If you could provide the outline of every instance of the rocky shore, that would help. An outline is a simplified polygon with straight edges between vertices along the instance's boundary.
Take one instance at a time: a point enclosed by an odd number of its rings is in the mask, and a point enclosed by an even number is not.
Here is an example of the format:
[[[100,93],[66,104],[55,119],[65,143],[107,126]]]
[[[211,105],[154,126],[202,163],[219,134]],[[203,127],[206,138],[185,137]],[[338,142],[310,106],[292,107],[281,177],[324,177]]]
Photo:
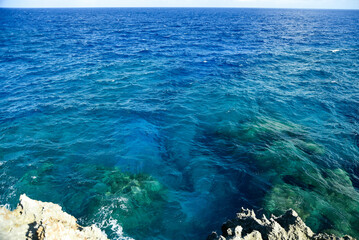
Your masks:
[[[11,211],[4,207],[0,207],[0,240],[20,240],[24,239],[29,240],[77,240],[108,240],[107,235],[94,225],[87,227],[83,227],[77,224],[76,218],[62,211],[61,207],[59,205],[51,203],[32,200],[24,194],[20,196],[20,202],[15,210]]]
[[[29,240],[63,240],[67,239],[76,240],[108,240],[107,235],[94,225],[87,227],[83,227],[77,224],[76,218],[62,211],[59,205],[51,203],[32,200],[24,194],[20,196],[20,202],[15,210],[11,211],[4,206],[0,207],[0,240],[20,240],[24,239]],[[316,234],[306,225],[294,210],[290,209],[282,215],[278,217],[272,215],[268,220],[264,214],[261,219],[257,218],[253,210],[246,209],[242,209],[241,213],[237,213],[237,217],[224,223],[222,227],[222,235],[219,236],[215,231],[207,237],[207,240],[354,240],[354,238],[347,236],[340,237],[323,233]]]
[[[242,208],[242,212],[238,213],[236,219],[230,220],[223,224],[222,229],[222,235],[218,236],[215,232],[208,236],[207,240],[354,240],[354,238],[347,236],[339,237],[322,233],[316,234],[305,224],[295,211],[291,209],[286,212],[281,216],[277,217],[272,215],[270,219],[267,219],[264,214],[261,219],[257,218],[253,210],[245,209]]]

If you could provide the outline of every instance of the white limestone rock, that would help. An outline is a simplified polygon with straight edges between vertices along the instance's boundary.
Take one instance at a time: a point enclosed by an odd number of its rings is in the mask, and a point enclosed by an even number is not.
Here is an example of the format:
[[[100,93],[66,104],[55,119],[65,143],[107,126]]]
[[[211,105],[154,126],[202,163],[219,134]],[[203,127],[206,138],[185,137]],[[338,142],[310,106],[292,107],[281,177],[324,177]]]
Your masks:
[[[93,225],[89,227],[82,227],[76,223],[76,218],[62,211],[62,209],[59,205],[47,202],[43,202],[30,199],[24,194],[20,196],[20,202],[15,210],[11,211],[4,207],[0,207],[0,239],[13,240],[31,239],[46,240],[106,240],[108,239],[105,233],[95,226]]]

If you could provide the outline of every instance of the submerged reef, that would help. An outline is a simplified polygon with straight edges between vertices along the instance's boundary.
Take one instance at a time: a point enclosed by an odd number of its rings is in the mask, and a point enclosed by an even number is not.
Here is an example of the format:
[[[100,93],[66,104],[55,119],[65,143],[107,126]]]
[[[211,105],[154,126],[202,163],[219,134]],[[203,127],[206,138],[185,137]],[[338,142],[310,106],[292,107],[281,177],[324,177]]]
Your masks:
[[[222,227],[222,235],[220,236],[215,232],[208,236],[207,240],[277,240],[281,239],[292,240],[353,240],[353,238],[349,236],[340,237],[323,233],[316,234],[305,224],[295,211],[291,209],[287,211],[282,215],[278,217],[273,215],[268,220],[264,214],[259,220],[253,210],[246,209],[242,209],[241,213],[237,213],[237,217],[224,223]]]
[[[234,146],[233,156],[247,166],[259,178],[269,184],[260,204],[268,214],[279,214],[291,208],[298,212],[305,222],[315,231],[321,231],[333,234],[349,234],[356,237],[359,235],[359,193],[354,187],[348,173],[332,160],[332,154],[323,146],[313,140],[309,131],[303,126],[287,121],[282,121],[272,118],[263,117],[237,124],[219,127],[216,132],[216,136],[229,142]]]
[[[341,169],[328,169],[320,171],[316,171],[313,169],[307,169],[307,174],[295,175],[292,178],[284,179],[286,182],[275,185],[267,195],[264,200],[265,204],[265,209],[275,214],[283,211],[290,206],[297,210],[306,222],[317,229],[321,229],[326,232],[335,234],[346,233],[358,235],[359,203],[359,194],[354,188],[347,173]],[[297,181],[301,183],[293,186],[292,181]],[[323,219],[322,222],[316,220]]]
[[[77,224],[76,218],[62,211],[61,206],[51,203],[32,200],[24,194],[20,196],[20,202],[15,210],[11,211],[4,206],[0,208],[0,239],[13,240],[27,239],[28,240],[56,240],[66,239],[79,240],[108,240],[107,235],[94,225],[87,227],[83,227]],[[222,235],[218,236],[215,232],[208,236],[207,240],[274,240],[282,239],[293,240],[354,240],[351,236],[338,237],[323,233],[315,234],[302,220],[295,211],[291,209],[285,212],[282,216],[276,217],[273,214],[269,220],[263,215],[261,219],[257,218],[253,210],[245,209],[242,208],[242,212],[238,213],[236,218],[223,224],[222,229]]]
[[[107,233],[110,239],[120,238],[127,239],[123,235],[123,231],[130,236],[134,236],[139,238],[144,237],[139,233],[138,229],[144,229],[144,232],[154,231],[159,224],[163,219],[162,213],[166,202],[166,198],[167,190],[160,182],[150,175],[143,173],[134,173],[126,172],[119,168],[94,164],[90,165],[78,164],[73,165],[71,169],[68,169],[69,175],[68,179],[64,182],[56,179],[49,179],[53,172],[59,172],[57,165],[44,163],[38,168],[29,171],[21,178],[16,187],[20,192],[28,194],[30,197],[35,196],[40,196],[42,200],[53,202],[61,202],[65,211],[79,218],[79,223],[84,225],[95,224]],[[48,195],[48,189],[52,189],[52,195]]]
[[[93,218],[93,222],[103,222],[107,219],[114,219],[122,226],[126,233],[132,236],[143,237],[145,236],[139,236],[138,229],[145,227],[149,229],[155,229],[162,220],[162,211],[166,201],[166,190],[162,184],[151,176],[144,173],[134,174],[123,172],[116,168],[111,170],[102,167],[98,167],[97,172],[103,173],[94,179],[97,183],[93,186],[92,191],[93,199],[89,206],[89,216]]]
[[[38,240],[59,240],[63,239],[82,240],[108,240],[107,235],[94,225],[87,227],[83,227],[77,224],[76,218],[62,211],[62,209],[59,205],[51,203],[32,200],[24,194],[20,196],[20,202],[15,210],[11,211],[4,207],[0,207],[0,239],[13,240],[29,239]]]

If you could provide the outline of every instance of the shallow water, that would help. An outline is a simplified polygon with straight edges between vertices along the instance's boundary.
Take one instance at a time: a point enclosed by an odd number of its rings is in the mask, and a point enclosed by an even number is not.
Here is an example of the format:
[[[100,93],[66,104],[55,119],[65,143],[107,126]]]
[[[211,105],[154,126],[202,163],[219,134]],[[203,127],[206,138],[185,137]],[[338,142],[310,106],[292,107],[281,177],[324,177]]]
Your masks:
[[[294,208],[312,229],[359,237],[359,11],[225,9],[0,9],[0,204],[9,203],[14,209],[20,194],[25,193],[31,198],[60,204],[64,210],[78,218],[81,224],[97,223],[113,239],[204,239],[213,230],[218,230],[223,221],[234,216],[241,207],[250,207],[260,212],[280,214],[287,208]]]

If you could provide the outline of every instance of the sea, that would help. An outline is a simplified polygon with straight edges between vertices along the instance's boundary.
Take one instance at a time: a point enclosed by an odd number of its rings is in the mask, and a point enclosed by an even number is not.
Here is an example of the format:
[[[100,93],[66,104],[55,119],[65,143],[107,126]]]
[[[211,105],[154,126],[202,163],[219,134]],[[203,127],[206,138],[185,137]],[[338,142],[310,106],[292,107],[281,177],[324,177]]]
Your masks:
[[[59,204],[63,210],[77,218],[79,224],[87,226],[93,224],[99,227],[113,240],[135,239],[140,240],[205,239],[213,231],[219,232],[223,222],[236,216],[242,207],[253,209],[260,216],[280,215],[290,208],[294,209],[312,230],[359,238],[359,11],[345,10],[190,8],[89,8],[67,9],[2,9],[0,13],[0,204],[14,210],[22,193],[34,199]]]

